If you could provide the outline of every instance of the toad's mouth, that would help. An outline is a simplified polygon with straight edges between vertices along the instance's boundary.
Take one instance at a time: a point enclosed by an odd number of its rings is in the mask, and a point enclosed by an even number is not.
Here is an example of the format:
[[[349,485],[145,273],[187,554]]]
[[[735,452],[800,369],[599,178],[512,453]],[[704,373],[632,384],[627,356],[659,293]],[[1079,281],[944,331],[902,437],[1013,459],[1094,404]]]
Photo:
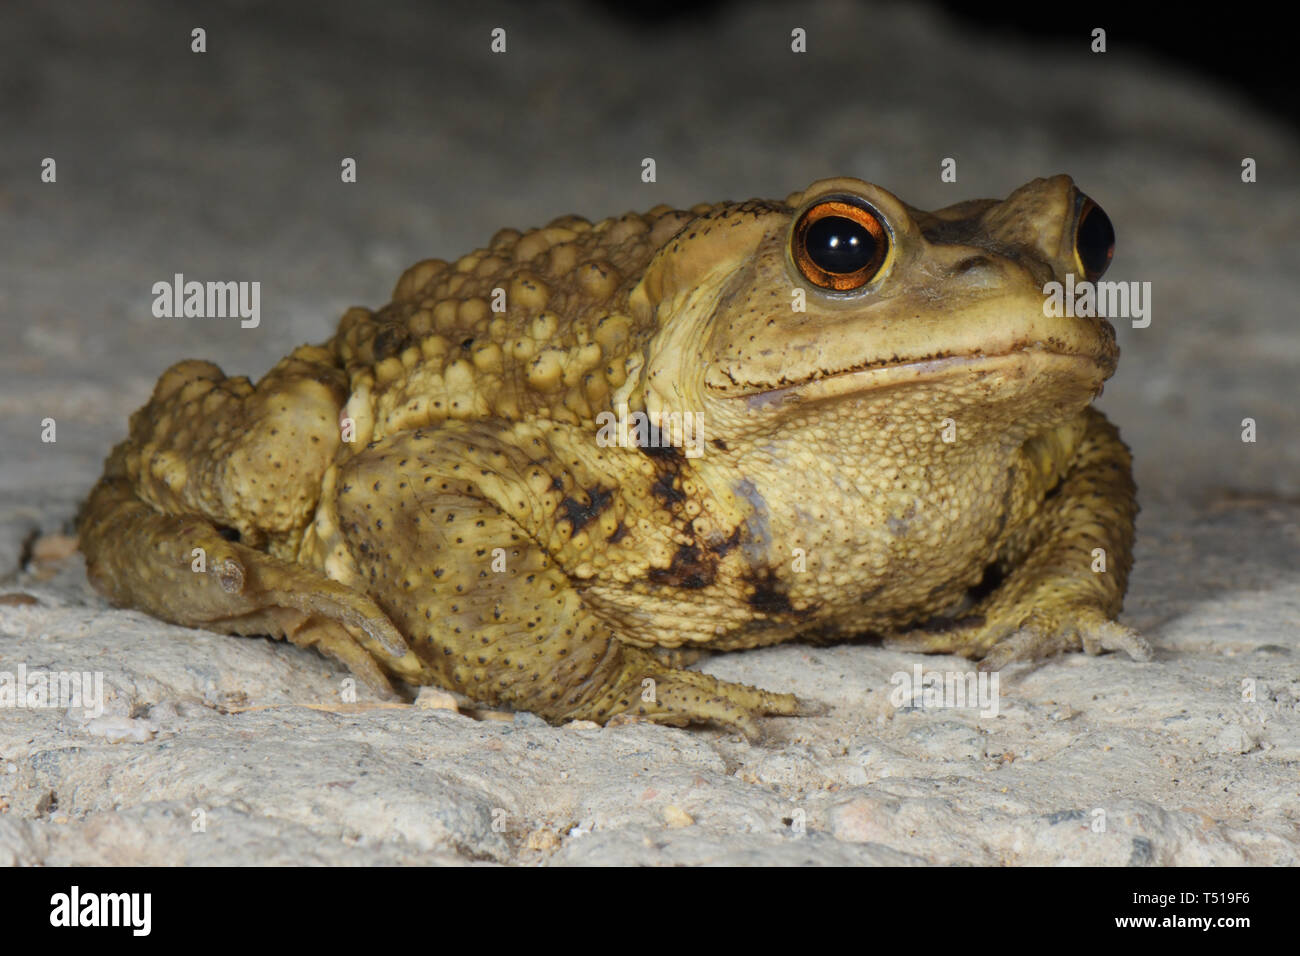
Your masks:
[[[1117,353],[1098,355],[1056,348],[1041,342],[1031,342],[993,353],[936,354],[922,358],[867,363],[833,371],[820,372],[802,382],[784,381],[769,383],[748,382],[724,369],[715,367],[710,371],[726,379],[715,390],[727,398],[745,399],[752,408],[837,397],[895,387],[937,381],[957,375],[975,378],[1000,378],[1031,384],[1040,377],[1059,378],[1063,373],[1078,379],[1094,381],[1097,390],[1115,369]]]

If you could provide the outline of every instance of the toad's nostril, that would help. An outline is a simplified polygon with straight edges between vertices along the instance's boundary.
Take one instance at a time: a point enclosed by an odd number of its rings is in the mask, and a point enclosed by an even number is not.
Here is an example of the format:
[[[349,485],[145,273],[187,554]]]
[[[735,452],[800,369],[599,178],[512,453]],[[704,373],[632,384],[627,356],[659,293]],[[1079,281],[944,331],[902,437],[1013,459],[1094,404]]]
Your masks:
[[[960,288],[972,291],[986,291],[998,288],[1006,282],[1007,274],[995,258],[980,253],[964,257],[951,266],[949,271],[950,281],[954,284],[954,288]]]
[[[958,262],[952,267],[951,272],[952,276],[959,276],[969,272],[986,269],[991,266],[991,262],[986,256],[980,255],[973,255],[965,258]]]

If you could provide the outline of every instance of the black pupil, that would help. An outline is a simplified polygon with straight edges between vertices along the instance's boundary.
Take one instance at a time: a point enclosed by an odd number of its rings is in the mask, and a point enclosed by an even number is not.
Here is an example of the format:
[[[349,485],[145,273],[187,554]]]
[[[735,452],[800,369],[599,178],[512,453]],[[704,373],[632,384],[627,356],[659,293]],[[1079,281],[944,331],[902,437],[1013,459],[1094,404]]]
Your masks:
[[[847,274],[855,272],[868,265],[876,255],[876,238],[859,223],[849,218],[837,216],[825,216],[814,223],[808,228],[805,238],[805,248],[810,259],[820,268],[831,274]]]
[[[1093,204],[1087,210],[1077,229],[1076,238],[1076,245],[1079,258],[1089,278],[1095,279],[1105,272],[1111,260],[1114,251],[1115,237],[1113,226],[1109,218],[1100,207]]]

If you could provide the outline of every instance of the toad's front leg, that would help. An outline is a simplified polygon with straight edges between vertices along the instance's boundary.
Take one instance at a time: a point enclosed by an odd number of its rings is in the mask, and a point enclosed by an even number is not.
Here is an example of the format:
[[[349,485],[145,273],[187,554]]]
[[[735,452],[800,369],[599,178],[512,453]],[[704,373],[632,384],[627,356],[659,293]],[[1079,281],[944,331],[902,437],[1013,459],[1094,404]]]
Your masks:
[[[1132,559],[1136,502],[1130,455],[1112,424],[1090,407],[1074,426],[1083,432],[1067,462],[1051,461],[1059,444],[1049,435],[1026,446],[1020,468],[1025,481],[1041,483],[1042,505],[1010,535],[997,558],[996,568],[1003,581],[964,617],[947,629],[914,631],[889,638],[889,645],[932,653],[954,653],[981,660],[980,669],[993,671],[1017,660],[1033,660],[1064,651],[1081,649],[1091,654],[1123,649],[1135,660],[1150,660],[1152,648],[1138,633],[1114,620],[1120,611]]]
[[[449,423],[443,427],[397,434],[375,444],[342,468],[338,479],[337,523],[356,566],[359,584],[379,603],[433,669],[438,683],[484,702],[509,704],[552,720],[587,719],[603,723],[616,714],[629,714],[672,725],[709,721],[756,737],[758,714],[795,714],[796,698],[723,681],[701,673],[673,668],[650,651],[624,644],[596,614],[544,544],[563,521],[557,513],[565,496],[577,496],[581,508],[595,507],[588,493],[578,489],[561,463],[570,458],[536,441],[504,440],[490,424]],[[580,487],[592,487],[589,474]]]

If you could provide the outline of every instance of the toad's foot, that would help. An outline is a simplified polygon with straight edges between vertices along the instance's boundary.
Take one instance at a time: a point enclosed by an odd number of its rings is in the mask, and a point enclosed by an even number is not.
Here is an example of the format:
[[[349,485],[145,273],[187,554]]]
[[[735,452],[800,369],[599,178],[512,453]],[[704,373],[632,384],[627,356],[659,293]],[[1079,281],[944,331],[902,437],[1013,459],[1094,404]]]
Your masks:
[[[793,694],[771,692],[746,685],[724,681],[703,673],[678,669],[668,666],[652,652],[633,647],[623,647],[622,652],[623,667],[608,689],[572,716],[603,721],[620,714],[640,717],[661,724],[684,726],[694,723],[712,723],[742,734],[753,743],[762,738],[756,718],[760,716],[798,716],[808,711]]]
[[[979,664],[979,670],[994,671],[1016,661],[1030,661],[1067,651],[1080,649],[1093,656],[1109,651],[1125,651],[1134,661],[1148,661],[1154,656],[1150,644],[1134,630],[1110,619],[1100,610],[1084,607],[1034,611],[1010,634],[995,642]]]
[[[886,638],[886,646],[929,653],[955,654],[980,660],[979,669],[985,671],[999,670],[1012,663],[1038,660],[1064,652],[1081,650],[1091,655],[1123,650],[1135,661],[1148,661],[1154,656],[1150,644],[1134,630],[1113,620],[1103,610],[1087,605],[1062,605],[1051,608],[1036,608],[1020,615],[960,621],[943,630],[919,630]]]

